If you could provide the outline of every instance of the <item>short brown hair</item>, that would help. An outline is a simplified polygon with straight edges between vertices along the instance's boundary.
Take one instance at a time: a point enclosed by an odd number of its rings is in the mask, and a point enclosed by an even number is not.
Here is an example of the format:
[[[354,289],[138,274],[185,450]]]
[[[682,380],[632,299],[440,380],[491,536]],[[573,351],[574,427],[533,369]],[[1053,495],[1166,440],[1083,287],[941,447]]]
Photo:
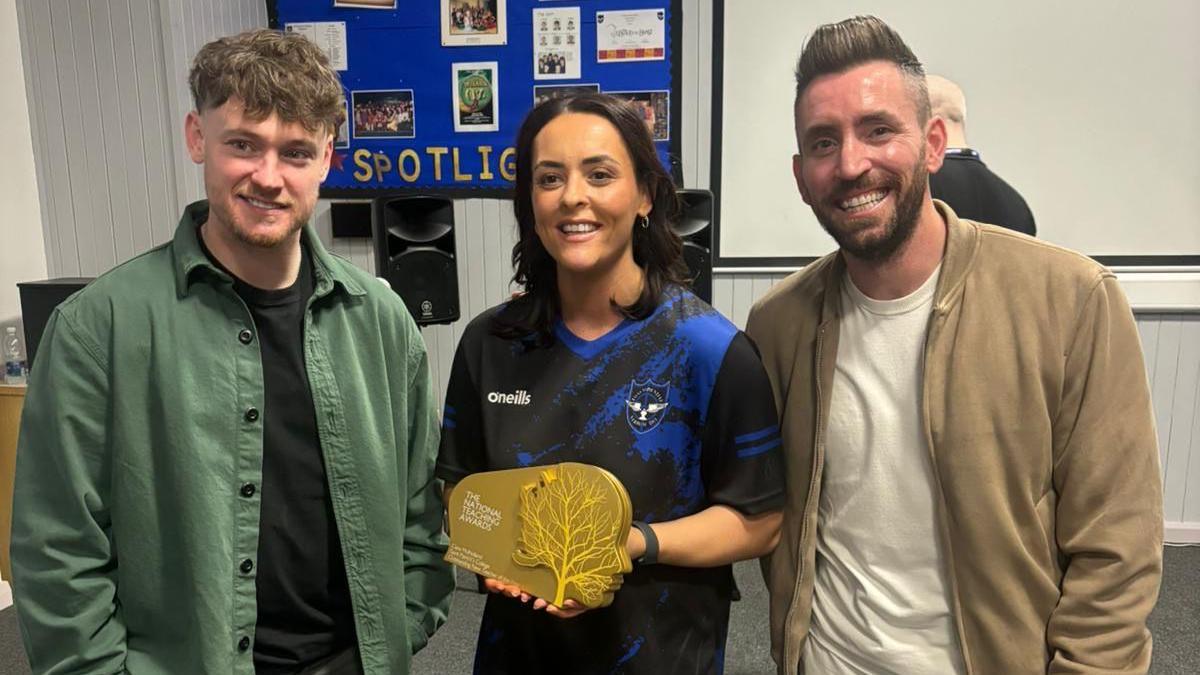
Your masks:
[[[188,80],[197,112],[219,107],[233,97],[243,102],[246,115],[252,119],[264,119],[275,113],[285,122],[298,123],[311,132],[324,131],[334,136],[346,118],[342,87],[327,58],[315,44],[297,34],[261,29],[218,39],[203,46],[196,55]]]
[[[824,75],[837,74],[871,61],[885,61],[895,64],[904,76],[917,109],[918,119],[922,125],[930,119],[930,104],[924,69],[921,63],[895,30],[875,16],[858,16],[838,22],[819,26],[805,43],[795,71],[796,88],[794,105],[798,105],[804,92],[814,79]]]

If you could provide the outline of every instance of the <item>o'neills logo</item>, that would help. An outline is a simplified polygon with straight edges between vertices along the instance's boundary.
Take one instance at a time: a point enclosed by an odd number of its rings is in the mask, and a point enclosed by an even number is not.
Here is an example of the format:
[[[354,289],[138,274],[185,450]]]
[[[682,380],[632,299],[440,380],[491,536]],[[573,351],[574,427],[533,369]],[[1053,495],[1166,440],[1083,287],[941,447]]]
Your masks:
[[[531,404],[531,395],[525,390],[518,390],[513,393],[490,392],[487,397],[488,403],[525,406]]]

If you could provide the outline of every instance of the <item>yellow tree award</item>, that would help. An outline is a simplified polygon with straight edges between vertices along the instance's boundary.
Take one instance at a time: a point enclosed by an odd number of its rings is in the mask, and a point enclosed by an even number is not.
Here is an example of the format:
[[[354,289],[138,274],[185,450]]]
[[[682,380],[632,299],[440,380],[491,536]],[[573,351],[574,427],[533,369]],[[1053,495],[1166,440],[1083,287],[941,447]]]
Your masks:
[[[600,467],[576,463],[563,463],[554,465],[478,473],[463,479],[453,490],[448,507],[449,515],[450,545],[445,558],[448,562],[489,578],[516,585],[526,592],[561,606],[568,598],[590,608],[607,606],[632,566],[625,547],[632,516],[630,499],[619,479]]]

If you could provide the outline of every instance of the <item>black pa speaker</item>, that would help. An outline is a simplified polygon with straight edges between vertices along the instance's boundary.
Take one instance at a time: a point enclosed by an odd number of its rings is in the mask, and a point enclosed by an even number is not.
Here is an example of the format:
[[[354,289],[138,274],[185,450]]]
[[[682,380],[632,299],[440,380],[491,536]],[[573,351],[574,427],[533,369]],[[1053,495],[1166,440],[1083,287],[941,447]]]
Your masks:
[[[342,238],[372,238],[372,204],[367,202],[332,202],[330,207],[332,230],[332,234],[335,239]]]
[[[683,189],[678,191],[683,210],[681,219],[674,229],[683,241],[683,256],[692,280],[692,291],[705,302],[711,304],[712,300],[712,259],[711,255],[712,241],[713,197],[711,191],[696,189]]]
[[[416,196],[412,197],[380,197],[373,201],[371,219],[377,274],[383,277],[401,297],[418,325],[451,323],[460,317],[454,233],[454,218],[452,201],[441,197]]]
[[[25,338],[26,357],[29,369],[33,370],[36,351],[53,310],[70,296],[91,282],[92,278],[61,278],[30,282],[17,283],[20,299]]]

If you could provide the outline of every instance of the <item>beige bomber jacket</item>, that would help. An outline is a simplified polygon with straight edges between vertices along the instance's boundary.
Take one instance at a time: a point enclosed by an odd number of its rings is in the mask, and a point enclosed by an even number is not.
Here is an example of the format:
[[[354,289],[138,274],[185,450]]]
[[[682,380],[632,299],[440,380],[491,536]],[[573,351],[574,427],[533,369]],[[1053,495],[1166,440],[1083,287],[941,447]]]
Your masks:
[[[938,513],[959,640],[968,673],[1136,673],[1148,670],[1152,643],[1145,621],[1156,600],[1160,581],[1163,515],[1157,442],[1145,368],[1134,318],[1113,274],[1082,255],[1010,231],[957,218],[945,204],[934,201],[948,228],[947,242],[926,341],[922,407],[936,481]],[[809,626],[814,579],[815,536],[829,404],[839,332],[839,285],[845,269],[841,256],[834,252],[777,285],[752,309],[746,331],[759,347],[782,417],[787,493],[780,545],[763,566],[769,592],[772,650],[780,675],[795,675]]]

